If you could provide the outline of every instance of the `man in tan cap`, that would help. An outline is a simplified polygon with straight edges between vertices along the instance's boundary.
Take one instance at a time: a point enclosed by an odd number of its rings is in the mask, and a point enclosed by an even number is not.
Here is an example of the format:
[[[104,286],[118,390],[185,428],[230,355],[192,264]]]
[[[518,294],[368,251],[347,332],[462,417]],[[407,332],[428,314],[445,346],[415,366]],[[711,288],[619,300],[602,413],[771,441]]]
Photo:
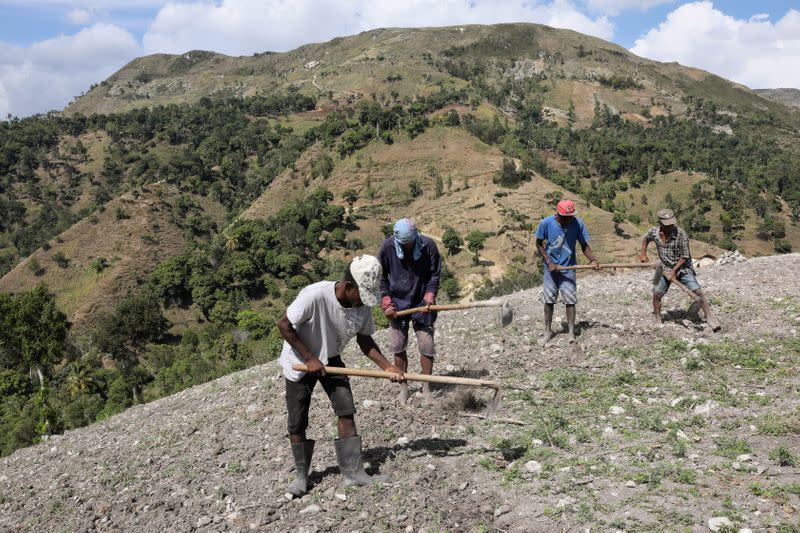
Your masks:
[[[643,237],[640,260],[645,263],[650,261],[647,255],[647,248],[650,242],[655,242],[660,261],[653,287],[653,308],[656,324],[661,326],[661,301],[663,296],[669,288],[672,281],[677,280],[701,298],[701,305],[707,322],[715,332],[721,328],[712,318],[708,301],[701,289],[693,269],[688,236],[684,230],[678,227],[674,212],[670,209],[660,209],[657,214],[659,221],[659,226],[651,228]]]
[[[384,476],[370,476],[363,470],[361,440],[357,434],[354,420],[355,406],[348,376],[327,374],[324,366],[345,367],[340,355],[348,343],[354,336],[362,352],[382,369],[396,374],[392,381],[403,381],[403,373],[383,356],[372,336],[375,330],[371,308],[379,303],[382,270],[378,259],[367,254],[353,259],[340,281],[323,281],[304,287],[278,323],[278,328],[284,340],[280,361],[285,379],[288,431],[296,468],[295,478],[286,491],[298,498],[308,491],[308,475],[315,442],[306,438],[312,393],[317,382],[321,384],[337,417],[338,437],[335,441],[335,451],[346,486],[371,484],[386,480]],[[293,370],[293,364],[306,364],[308,372]]]

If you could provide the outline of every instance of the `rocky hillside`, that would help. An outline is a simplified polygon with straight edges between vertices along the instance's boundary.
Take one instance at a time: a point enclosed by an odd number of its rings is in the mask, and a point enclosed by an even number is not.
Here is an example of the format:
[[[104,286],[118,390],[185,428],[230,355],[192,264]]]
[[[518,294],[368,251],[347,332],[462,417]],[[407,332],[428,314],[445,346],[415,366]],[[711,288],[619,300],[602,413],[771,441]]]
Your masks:
[[[328,531],[339,530],[472,531],[693,530],[747,528],[758,531],[793,531],[800,526],[800,311],[799,254],[706,267],[698,272],[724,330],[713,335],[689,308],[687,298],[674,288],[665,299],[666,326],[658,330],[650,323],[650,273],[586,276],[579,281],[579,343],[571,344],[560,334],[545,348],[537,344],[542,318],[536,290],[513,294],[515,322],[503,330],[484,311],[443,314],[438,325],[437,373],[489,377],[520,388],[507,392],[498,415],[522,421],[522,425],[486,422],[459,414],[485,405],[487,392],[438,387],[432,407],[424,407],[418,394],[407,407],[395,404],[396,388],[387,382],[357,378],[353,382],[369,468],[393,475],[392,482],[373,489],[342,489],[331,442],[334,429],[325,397],[318,389],[312,412],[311,436],[319,441],[313,464],[313,490],[302,499],[289,501],[283,495],[292,467],[284,432],[283,386],[275,364],[253,368],[126,411],[105,421],[58,436],[4,458],[0,472],[0,529],[13,531],[74,530]],[[350,365],[367,366],[351,345],[344,357]],[[386,332],[378,333],[379,345],[386,346]]]
[[[778,89],[758,89],[754,90],[755,93],[767,99],[794,107],[800,107],[800,90],[795,88],[780,88]]]
[[[745,87],[704,71],[674,63],[661,63],[638,57],[618,45],[576,32],[534,24],[502,24],[431,28],[384,28],[304,46],[285,53],[266,52],[247,57],[232,57],[208,51],[193,51],[180,55],[159,54],[138,58],[73,102],[66,112],[107,113],[171,103],[194,102],[205,96],[249,96],[293,88],[307,94],[342,101],[373,94],[390,101],[433,93],[442,85],[466,86],[457,64],[466,59],[479,59],[485,72],[521,80],[537,76],[550,80],[552,88],[544,97],[544,103],[553,108],[553,114],[566,120],[569,102],[573,99],[578,122],[590,123],[594,96],[618,110],[645,121],[641,114],[683,113],[687,110],[683,97],[690,95],[710,99],[722,107],[735,104],[763,112],[785,112],[785,106],[759,97]]]

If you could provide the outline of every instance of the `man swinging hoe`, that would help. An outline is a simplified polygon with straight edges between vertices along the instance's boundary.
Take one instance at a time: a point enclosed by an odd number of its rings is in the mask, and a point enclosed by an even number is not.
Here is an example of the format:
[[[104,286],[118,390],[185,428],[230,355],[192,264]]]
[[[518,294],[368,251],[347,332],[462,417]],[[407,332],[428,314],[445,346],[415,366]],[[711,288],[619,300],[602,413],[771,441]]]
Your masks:
[[[305,287],[287,309],[277,326],[284,340],[280,361],[285,379],[289,439],[296,468],[295,478],[286,490],[289,494],[300,497],[308,491],[308,477],[315,441],[307,439],[306,432],[312,393],[317,382],[321,384],[337,417],[338,437],[335,441],[335,449],[339,466],[347,486],[363,486],[387,480],[385,476],[370,476],[363,469],[361,438],[357,435],[354,419],[356,411],[348,376],[326,374],[324,366],[345,367],[340,355],[348,343],[354,336],[362,352],[384,370],[395,373],[392,381],[404,381],[403,373],[383,356],[372,336],[375,330],[371,309],[379,302],[382,270],[377,258],[367,255],[354,258],[340,281],[322,281]],[[309,372],[296,371],[291,367],[295,364],[306,364]]]

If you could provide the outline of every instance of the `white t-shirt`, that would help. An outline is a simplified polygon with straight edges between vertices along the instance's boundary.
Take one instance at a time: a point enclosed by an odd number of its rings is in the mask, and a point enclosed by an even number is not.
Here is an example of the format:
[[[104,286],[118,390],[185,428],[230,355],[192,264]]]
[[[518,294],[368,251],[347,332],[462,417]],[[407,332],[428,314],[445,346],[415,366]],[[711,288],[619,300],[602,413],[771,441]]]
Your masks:
[[[376,331],[370,307],[346,308],[339,303],[335,293],[335,281],[322,281],[305,287],[287,309],[286,315],[309,350],[320,359],[323,365],[327,365],[329,358],[340,355],[347,344],[356,334],[371,335]],[[288,342],[284,341],[279,362],[282,367],[284,376],[291,381],[299,381],[305,373],[293,370],[292,365],[304,362],[296,351]]]

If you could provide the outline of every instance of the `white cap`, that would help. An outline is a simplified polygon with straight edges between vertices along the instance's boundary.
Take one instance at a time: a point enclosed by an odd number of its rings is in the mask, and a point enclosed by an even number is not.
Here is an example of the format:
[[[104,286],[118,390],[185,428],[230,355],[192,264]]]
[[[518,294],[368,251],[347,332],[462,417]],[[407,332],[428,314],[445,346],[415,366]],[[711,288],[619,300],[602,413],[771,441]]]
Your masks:
[[[354,258],[350,265],[350,272],[358,287],[361,300],[364,305],[369,307],[373,307],[377,305],[380,299],[380,283],[382,275],[382,268],[380,262],[376,257],[369,255],[362,255]]]

